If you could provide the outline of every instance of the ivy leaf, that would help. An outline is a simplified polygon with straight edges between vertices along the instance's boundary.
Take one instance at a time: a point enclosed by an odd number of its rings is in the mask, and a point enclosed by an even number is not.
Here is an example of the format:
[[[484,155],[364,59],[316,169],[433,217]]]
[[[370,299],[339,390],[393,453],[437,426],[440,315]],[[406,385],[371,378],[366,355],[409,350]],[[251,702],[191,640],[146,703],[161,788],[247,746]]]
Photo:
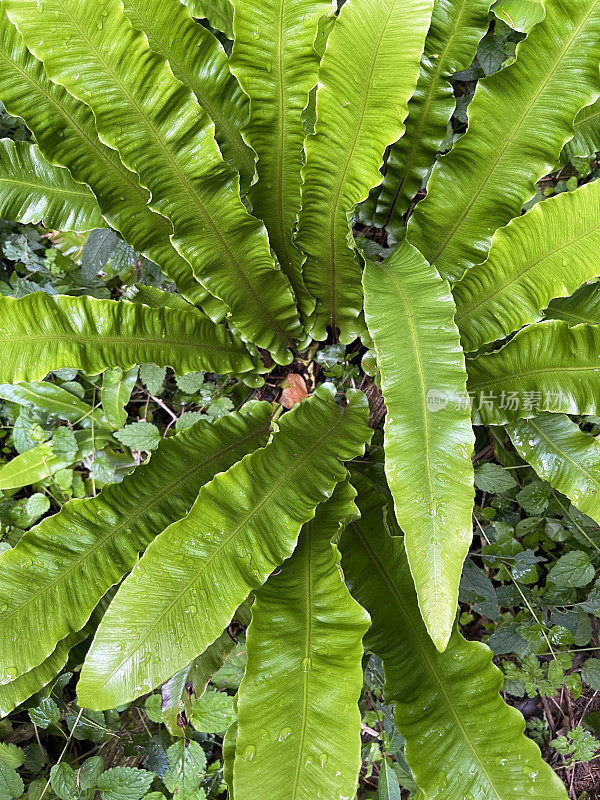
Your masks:
[[[125,426],[122,430],[114,432],[115,437],[124,445],[133,450],[144,451],[150,451],[157,448],[161,441],[160,431],[154,424],[143,421],[139,421]]]
[[[194,741],[189,741],[186,745],[183,741],[179,741],[169,747],[167,751],[167,757],[170,769],[163,775],[163,781],[168,790],[174,794],[177,794],[178,800],[189,800],[199,788],[206,769],[206,756],[200,745]]]
[[[124,767],[114,767],[103,773],[98,780],[97,786],[102,795],[103,800],[141,800],[148,790],[154,778],[153,773],[140,769]]]
[[[197,730],[206,733],[219,733],[225,731],[238,718],[234,710],[232,697],[222,692],[206,692],[201,698],[193,701],[191,724]]]
[[[50,773],[50,780],[52,789],[57,796],[62,800],[70,800],[77,795],[77,778],[72,767],[64,762],[60,762],[52,767]]]
[[[24,786],[22,779],[14,769],[0,762],[0,800],[15,800],[23,794]]]
[[[512,475],[506,469],[496,464],[486,463],[477,467],[475,471],[475,484],[476,488],[487,493],[494,494],[505,494],[516,486],[517,484]]]
[[[162,389],[166,375],[166,368],[158,366],[154,364],[143,364],[140,368],[140,378],[150,393],[154,395],[158,394]]]
[[[582,551],[575,550],[567,553],[559,558],[557,562],[550,570],[548,574],[548,580],[560,588],[581,587],[588,585],[593,579],[596,572],[590,561],[588,554]]]
[[[31,722],[39,728],[46,729],[51,725],[58,723],[60,716],[60,711],[58,706],[55,701],[50,698],[46,698],[37,707],[29,709],[29,715]]]

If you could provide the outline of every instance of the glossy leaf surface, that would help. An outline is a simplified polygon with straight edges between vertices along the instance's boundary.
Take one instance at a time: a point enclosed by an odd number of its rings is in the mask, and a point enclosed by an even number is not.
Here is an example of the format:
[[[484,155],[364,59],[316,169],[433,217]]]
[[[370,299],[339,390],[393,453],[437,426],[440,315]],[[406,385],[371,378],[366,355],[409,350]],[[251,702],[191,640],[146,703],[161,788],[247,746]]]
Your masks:
[[[253,361],[245,347],[222,326],[218,326],[196,314],[168,308],[150,309],[144,306],[87,297],[52,296],[37,291],[20,299],[0,297],[0,345],[3,355],[0,365],[0,382],[40,381],[51,370],[68,367],[80,369],[91,374],[97,374],[109,366],[120,366],[127,370],[135,364],[151,363],[172,367],[178,375],[201,369],[218,373],[242,373],[253,369]]]
[[[466,360],[469,377],[468,388],[474,395],[478,410],[486,424],[502,424],[518,418],[530,418],[543,411],[583,415],[598,414],[600,410],[600,368],[598,356],[600,349],[600,327],[582,324],[571,327],[564,321],[552,320],[524,328],[506,346],[489,354]]]
[[[564,145],[572,136],[574,119],[581,108],[595,101],[600,90],[598,64],[600,57],[600,5],[597,0],[547,0],[545,17],[517,47],[517,60],[513,64],[479,83],[473,100],[469,106],[469,127],[467,133],[458,140],[448,155],[438,161],[430,179],[427,198],[418,205],[408,227],[411,240],[441,273],[452,280],[460,279],[467,268],[485,259],[494,231],[520,214],[524,202],[535,195],[535,182],[554,168]]]
[[[265,221],[272,247],[291,282],[298,300],[305,313],[311,313],[315,302],[307,293],[301,274],[302,255],[293,242],[293,235],[300,208],[301,173],[305,133],[301,113],[308,103],[310,91],[316,83],[319,61],[314,45],[317,36],[319,19],[332,7],[329,0],[235,0],[235,37],[231,60],[232,69],[250,99],[250,122],[243,133],[258,155],[257,167],[258,181],[251,189],[250,194],[254,213]]]
[[[577,157],[584,158],[589,158],[595,155],[600,148],[600,101],[596,101],[595,103],[582,109],[576,117],[574,125],[574,136],[565,147],[565,151],[569,158]]]
[[[325,339],[327,327],[339,327],[341,342],[350,343],[362,330],[359,315],[362,307],[361,260],[354,246],[350,228],[351,216],[356,205],[367,197],[370,189],[381,181],[380,169],[385,149],[403,133],[408,101],[417,83],[420,58],[431,16],[433,0],[367,0],[347,0],[330,34],[319,72],[316,100],[316,130],[306,141],[306,164],[303,171],[302,209],[299,222],[298,242],[307,256],[303,269],[306,286],[317,301],[312,323],[312,338]]]
[[[210,31],[194,22],[185,6],[178,0],[124,0],[124,10],[133,25],[147,35],[151,48],[168,60],[176,77],[193,92],[199,103],[215,124],[215,137],[226,161],[238,171],[245,186],[249,185],[255,173],[255,155],[242,138],[241,131],[247,120],[249,111],[248,99],[230,72],[227,55],[220,43]]]
[[[371,613],[372,625],[365,639],[365,647],[383,660],[386,700],[395,703],[395,724],[406,741],[406,756],[423,798],[434,800],[522,800],[526,797],[535,800],[566,800],[566,791],[562,783],[543,760],[537,746],[524,735],[525,721],[517,710],[505,704],[500,695],[503,681],[502,674],[493,664],[491,651],[480,642],[468,642],[454,629],[445,653],[439,653],[432,644],[421,618],[401,538],[389,536],[384,523],[384,501],[373,490],[363,494],[366,487],[362,482],[358,491],[362,518],[348,527],[341,538],[342,564],[352,595]]]
[[[97,426],[106,426],[106,421],[101,412],[82,400],[77,396],[58,385],[49,381],[32,383],[8,384],[0,384],[0,398],[30,408],[36,407],[54,417],[78,424],[84,427],[90,427],[93,423]]]
[[[353,501],[356,492],[347,484],[340,484],[329,501],[318,508],[314,519],[303,528],[295,552],[257,592],[247,636],[248,663],[238,694],[238,730],[233,774],[236,800],[253,800],[263,792],[274,800],[311,800],[316,797],[330,800],[354,796],[360,764],[360,715],[357,702],[362,688],[362,638],[369,625],[369,616],[348,593],[338,566],[339,554],[330,541],[345,517],[357,514]]]
[[[124,167],[117,153],[99,141],[91,110],[48,79],[41,63],[30,54],[19,34],[7,18],[4,9],[0,9],[0,98],[10,114],[23,117],[36,137],[39,147],[46,158],[69,169],[75,179],[92,186],[103,214],[112,227],[121,232],[130,245],[159,265],[191,302],[201,302],[208,293],[195,279],[190,266],[175,250],[170,241],[171,225],[162,215],[154,214],[148,206],[149,193],[140,186],[137,175]]]
[[[397,237],[403,225],[403,217],[428,174],[447,131],[447,126],[455,106],[455,95],[449,80],[454,74],[469,67],[475,55],[478,43],[487,30],[490,0],[436,0],[421,62],[421,71],[415,91],[409,102],[405,134],[391,149],[385,166],[385,176],[378,199],[374,224],[386,228]]]
[[[174,230],[172,241],[180,253],[186,258],[205,287],[231,309],[235,326],[257,345],[271,350],[276,358],[285,363],[289,360],[286,344],[299,332],[299,323],[289,284],[271,257],[266,229],[247,212],[239,197],[239,177],[225,164],[215,141],[213,124],[189,89],[176,80],[164,59],[147,47],[146,36],[134,29],[122,11],[121,0],[98,0],[92,9],[78,0],[47,0],[38,7],[37,0],[7,0],[4,7],[36,57],[43,61],[47,74],[92,108],[100,136],[108,144],[118,150],[124,165],[137,172],[152,196],[151,207],[171,220]]]
[[[543,312],[553,298],[570,295],[586,281],[600,274],[600,266],[595,254],[600,246],[600,184],[592,182],[572,192],[565,192],[536,205],[524,216],[516,218],[494,235],[489,255],[486,261],[469,269],[461,280],[454,285],[453,292],[457,308],[456,318],[465,350],[473,351],[488,343],[493,342],[526,325],[542,318]]]
[[[563,320],[572,326],[582,323],[595,324],[600,324],[600,281],[582,287],[569,298],[559,298],[552,301],[544,313],[546,318]]]
[[[25,142],[18,142],[7,139],[0,139],[0,214],[4,218],[26,223],[42,223],[48,228],[70,231],[88,231],[105,226],[97,201],[88,187],[75,182],[67,170],[54,166],[45,159],[36,145]]]
[[[600,521],[600,445],[594,437],[581,431],[578,425],[562,414],[543,413],[533,419],[520,421],[507,427],[512,443],[519,453],[535,470],[542,479],[548,481],[552,487],[571,499],[575,506],[596,521]]]
[[[331,495],[337,483],[346,476],[340,462],[360,455],[369,436],[366,399],[362,393],[353,394],[347,407],[336,406],[333,386],[324,384],[309,398],[280,419],[278,432],[267,447],[250,455],[203,487],[189,515],[157,537],[119,590],[100,627],[82,671],[78,691],[82,703],[89,708],[109,708],[141,694],[183,668],[219,636],[247,595],[264,583],[271,572],[292,554],[302,525],[313,517],[316,506]]]
[[[60,512],[26,533],[15,548],[0,554],[0,682],[35,667],[52,652],[60,640],[83,626],[100,598],[134,566],[140,552],[167,526],[187,513],[194,502],[200,486],[253,449],[264,444],[268,433],[268,405],[262,404],[243,415],[231,415],[213,424],[201,423],[162,443],[147,465],[140,466],[121,483],[107,486],[97,497],[86,500],[73,500],[63,506]]]
[[[388,412],[385,424],[386,475],[394,500],[398,522],[406,534],[406,548],[424,619],[436,646],[443,650],[449,638],[454,620],[462,565],[472,539],[471,513],[474,496],[471,455],[474,442],[469,408],[465,402],[467,377],[457,329],[453,319],[455,309],[448,285],[411,245],[405,242],[382,264],[367,263],[364,276],[366,321],[375,346],[382,390]]]

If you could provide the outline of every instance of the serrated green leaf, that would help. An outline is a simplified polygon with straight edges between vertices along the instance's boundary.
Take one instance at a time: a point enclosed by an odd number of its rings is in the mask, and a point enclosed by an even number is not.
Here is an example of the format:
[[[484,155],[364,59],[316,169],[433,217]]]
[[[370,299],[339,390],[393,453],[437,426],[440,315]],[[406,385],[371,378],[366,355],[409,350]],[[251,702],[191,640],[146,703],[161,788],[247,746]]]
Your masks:
[[[153,773],[139,769],[117,766],[105,771],[98,779],[97,786],[104,800],[141,800],[148,790],[154,778]]]
[[[559,558],[555,565],[551,567],[548,573],[548,581],[556,585],[560,588],[581,587],[588,585],[594,579],[595,571],[588,554],[582,551],[575,550],[567,553]]]
[[[233,709],[233,698],[225,693],[216,691],[210,691],[205,693],[199,698],[192,701],[191,725],[197,730],[206,733],[217,733],[224,732],[238,718]]]
[[[46,227],[69,231],[89,231],[104,225],[96,198],[87,186],[76,183],[67,170],[53,165],[44,158],[37,145],[24,142],[15,142],[9,139],[0,139],[0,214],[5,218],[27,223],[43,223]]]
[[[123,582],[99,628],[83,668],[78,690],[82,704],[94,708],[113,707],[144,693],[183,668],[219,636],[239,606],[293,550],[302,525],[313,516],[317,505],[332,494],[336,484],[346,476],[340,462],[359,456],[372,433],[367,426],[367,406],[364,394],[350,391],[345,408],[335,404],[335,387],[322,383],[316,393],[279,419],[279,430],[266,448],[256,451],[204,486],[188,515],[158,536],[142,557],[134,572]]]
[[[51,443],[52,452],[58,457],[68,463],[73,462],[76,458],[79,447],[75,433],[69,427],[61,426],[54,433]]]
[[[411,245],[405,242],[382,264],[367,263],[364,276],[366,321],[376,349],[382,390],[388,412],[385,424],[386,472],[399,523],[406,534],[406,546],[423,616],[436,646],[443,650],[451,633],[457,602],[461,568],[472,539],[473,469],[471,458],[473,439],[470,411],[463,401],[466,394],[466,374],[456,326],[453,321],[454,306],[448,285]]]
[[[517,484],[511,473],[498,464],[486,463],[478,466],[475,470],[475,484],[476,488],[482,491],[493,494],[504,494],[516,486]]]
[[[478,43],[488,28],[488,11],[491,0],[447,0],[443,3],[438,0],[434,5],[430,28],[425,43],[425,48],[421,61],[421,71],[414,94],[409,101],[405,135],[391,147],[386,163],[384,179],[378,197],[373,223],[388,230],[398,237],[403,226],[403,217],[428,174],[447,132],[447,127],[456,102],[450,79],[454,74],[469,67],[476,53]]]
[[[532,516],[538,516],[544,513],[548,506],[548,502],[551,492],[551,486],[546,482],[533,480],[517,493],[516,499],[519,504],[526,512]]]
[[[584,682],[595,691],[600,691],[600,659],[594,658],[588,658],[583,665],[581,675]]]
[[[46,698],[37,707],[29,709],[28,712],[31,720],[37,727],[46,729],[52,725],[58,723],[60,716],[60,710],[55,701],[50,698]]]
[[[327,326],[340,329],[340,341],[350,343],[363,329],[359,317],[362,308],[361,259],[354,245],[350,224],[355,206],[367,197],[370,189],[381,181],[380,169],[385,149],[403,134],[408,101],[417,82],[421,54],[433,6],[432,0],[369,0],[365,3],[351,0],[343,5],[328,40],[319,73],[316,97],[316,130],[306,141],[306,164],[303,169],[302,208],[299,219],[298,243],[307,256],[303,269],[305,284],[318,303],[311,319],[313,339],[325,339]]]
[[[132,28],[122,9],[121,0],[99,0],[92,10],[77,0],[47,0],[38,9],[36,0],[7,0],[5,8],[33,53],[43,61],[47,74],[92,108],[101,139],[118,150],[124,165],[137,172],[152,196],[151,207],[171,220],[174,230],[172,242],[192,266],[203,285],[230,308],[236,328],[257,345],[271,351],[276,360],[287,363],[292,359],[286,345],[301,332],[289,282],[273,262],[264,226],[248,213],[239,196],[239,176],[225,164],[215,141],[213,123],[193,96],[173,75],[167,62],[148,48],[146,36]],[[152,103],[145,102],[151,91]]]
[[[290,797],[317,797],[328,798],[351,797],[355,794],[360,761],[360,715],[357,703],[362,685],[362,638],[369,624],[368,615],[350,596],[343,582],[338,565],[339,554],[330,541],[348,516],[356,517],[355,492],[347,483],[339,485],[330,500],[318,508],[314,519],[304,527],[294,554],[257,592],[247,636],[248,663],[238,694],[238,727],[233,777],[236,800],[250,800],[263,791],[274,800],[286,800]]]
[[[416,208],[409,224],[409,238],[444,276],[456,281],[470,266],[485,260],[494,231],[520,214],[524,203],[535,195],[535,183],[554,168],[564,145],[572,136],[574,119],[581,109],[596,99],[600,86],[598,64],[600,57],[600,8],[596,0],[545,0],[546,16],[517,47],[517,58],[513,64],[480,82],[468,110],[469,124],[467,133],[458,140],[448,155],[437,162],[428,185],[428,195]],[[574,88],[565,95],[564,85]]]
[[[108,367],[120,366],[126,370],[139,363],[156,362],[171,366],[180,373],[202,368],[219,373],[244,373],[255,368],[252,358],[244,346],[225,329],[198,315],[168,308],[150,309],[144,306],[87,297],[50,296],[37,291],[20,299],[0,296],[0,312],[3,322],[0,332],[0,345],[4,354],[0,370],[0,382],[15,382],[40,380],[51,370],[63,367],[76,367],[90,374],[96,374]]]
[[[401,791],[398,778],[388,759],[384,756],[380,769],[379,778],[379,787],[378,796],[379,800],[401,800]]]
[[[0,800],[15,800],[20,797],[24,791],[24,785],[22,779],[14,769],[0,762]]]
[[[96,787],[99,779],[104,770],[104,763],[101,756],[92,756],[84,761],[77,773],[78,782],[81,790],[83,792]]]
[[[193,92],[202,108],[207,112],[215,124],[215,138],[225,158],[240,174],[244,188],[250,184],[255,172],[255,155],[242,137],[241,131],[248,118],[248,99],[230,72],[227,56],[219,41],[204,27],[194,23],[185,7],[180,3],[157,0],[126,0],[124,10],[133,25],[148,36],[150,47],[168,60],[176,77]]]
[[[4,743],[0,743],[0,762],[6,766],[16,769],[22,765],[25,759],[23,750],[12,743]]]
[[[0,683],[5,675],[10,681],[38,664],[52,653],[58,641],[82,627],[103,595],[133,567],[141,550],[164,528],[187,513],[195,500],[200,486],[253,449],[264,444],[268,435],[270,406],[260,403],[244,413],[231,415],[213,425],[201,424],[163,442],[148,464],[140,467],[120,484],[109,485],[95,499],[69,501],[60,512],[25,534],[14,549],[0,554]]]
[[[539,320],[553,298],[570,295],[586,281],[597,276],[600,268],[593,254],[600,245],[600,184],[593,182],[571,192],[565,192],[536,205],[524,216],[518,217],[495,233],[487,260],[482,264],[474,266],[452,288],[457,307],[457,323],[461,332],[461,341],[466,351],[474,351],[486,344],[500,339],[525,325]]]
[[[341,538],[342,565],[353,596],[371,613],[372,625],[365,638],[365,647],[382,658],[386,682],[385,693],[388,702],[395,702],[395,725],[406,741],[406,757],[423,797],[443,797],[449,800],[464,800],[469,797],[479,800],[521,800],[526,797],[536,800],[567,800],[564,785],[543,760],[537,746],[523,735],[526,723],[515,709],[505,705],[500,695],[502,675],[493,664],[490,650],[479,642],[467,642],[455,628],[445,653],[439,653],[430,640],[420,615],[402,540],[388,535],[385,523],[386,503],[364,480],[357,482],[361,520],[347,527]]]
[[[134,450],[145,451],[150,451],[155,449],[159,446],[161,439],[160,432],[156,425],[143,421],[140,421],[129,424],[120,430],[115,432],[115,437],[124,445]]]
[[[72,800],[78,793],[77,779],[73,768],[68,764],[64,762],[53,765],[50,771],[50,780],[53,792],[62,800]]]
[[[178,741],[169,747],[167,751],[167,757],[170,769],[163,775],[163,781],[168,790],[182,800],[192,800],[194,794],[199,788],[206,769],[206,756],[200,745],[194,741]]]

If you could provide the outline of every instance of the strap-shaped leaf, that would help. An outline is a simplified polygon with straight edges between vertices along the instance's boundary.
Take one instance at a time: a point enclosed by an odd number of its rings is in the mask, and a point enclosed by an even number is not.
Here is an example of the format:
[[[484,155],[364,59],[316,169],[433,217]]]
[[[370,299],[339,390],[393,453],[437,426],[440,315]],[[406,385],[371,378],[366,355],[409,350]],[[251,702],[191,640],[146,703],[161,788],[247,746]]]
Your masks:
[[[35,407],[53,416],[84,427],[97,426],[106,426],[107,421],[100,411],[65,389],[48,381],[34,383],[8,384],[0,384],[0,398],[27,407]]]
[[[552,320],[531,325],[519,332],[507,345],[492,353],[467,360],[467,369],[469,376],[468,388],[474,398],[475,406],[486,424],[502,424],[519,419],[530,418],[543,411],[572,414],[595,415],[600,412],[600,326],[583,324],[570,327],[565,321]]]
[[[54,166],[45,159],[36,145],[25,142],[16,142],[9,139],[0,139],[0,215],[4,218],[25,223],[43,223],[46,227],[69,231],[88,231],[105,226],[96,198],[87,186],[76,183],[66,169]]]
[[[303,172],[302,208],[299,221],[298,242],[307,256],[303,269],[306,286],[318,302],[312,318],[312,337],[326,339],[326,327],[339,328],[341,341],[349,344],[363,329],[359,317],[362,307],[361,261],[353,242],[350,225],[355,206],[367,197],[370,189],[381,181],[380,169],[385,149],[403,133],[408,101],[417,83],[420,59],[434,0],[346,0],[329,36],[326,50],[321,63],[316,101],[316,133],[306,139],[306,163]]]
[[[10,674],[19,675],[36,666],[51,653],[61,639],[83,627],[101,597],[133,567],[140,553],[157,534],[189,511],[202,484],[252,450],[264,444],[268,434],[268,404],[262,404],[241,415],[230,415],[212,424],[201,423],[163,442],[147,464],[139,467],[119,484],[109,485],[94,499],[68,501],[57,515],[48,518],[24,535],[15,548],[0,555],[0,682]]]
[[[82,704],[91,708],[111,708],[141,694],[183,668],[219,636],[241,602],[267,579],[270,573],[292,553],[302,525],[313,517],[316,506],[331,495],[336,484],[346,476],[340,462],[361,454],[371,433],[366,424],[368,409],[363,393],[351,394],[347,407],[336,406],[333,386],[324,384],[315,394],[281,418],[280,429],[266,448],[255,452],[204,486],[188,516],[171,526],[154,540],[130,576],[123,582],[100,627],[83,668],[78,690]]]
[[[421,65],[421,71],[415,92],[409,103],[405,134],[391,149],[386,163],[385,174],[378,200],[374,224],[386,228],[397,236],[403,225],[403,217],[428,174],[446,134],[448,123],[455,106],[455,96],[449,80],[455,72],[467,69],[475,56],[478,43],[487,30],[490,0],[436,0]]]
[[[174,228],[173,243],[194,269],[202,284],[231,309],[235,326],[251,341],[271,351],[280,362],[290,361],[286,343],[301,330],[289,282],[273,262],[264,225],[248,214],[239,196],[239,177],[223,160],[213,135],[214,126],[191,92],[175,79],[167,62],[148,48],[146,36],[132,27],[122,11],[122,0],[98,0],[91,6],[78,0],[46,0],[38,6],[37,0],[6,0],[5,7],[34,55],[43,61],[48,75],[93,109],[100,137],[118,150],[125,165],[139,174],[141,182],[152,192],[151,207],[171,220]]]
[[[151,48],[168,60],[175,76],[194,93],[199,103],[208,113],[215,125],[215,137],[224,157],[240,174],[244,186],[249,185],[255,173],[255,155],[242,138],[241,131],[247,120],[249,111],[248,99],[229,70],[228,58],[221,44],[209,30],[193,21],[186,7],[178,0],[124,0],[124,10],[133,25],[147,35]]]
[[[180,715],[185,712],[188,722],[193,711],[191,696],[198,698],[204,693],[212,675],[221,667],[236,647],[236,642],[227,628],[203,653],[195,659],[183,670],[177,673],[161,686],[161,711],[166,726],[172,735],[180,737],[185,737],[185,727],[180,726]],[[250,603],[248,599],[238,608],[233,619],[241,622],[246,628],[250,622]]]
[[[470,269],[452,288],[457,310],[456,320],[461,333],[461,341],[466,351],[473,351],[543,317],[543,311],[553,298],[570,295],[587,280],[600,275],[600,265],[594,254],[600,247],[600,184],[595,181],[572,192],[565,192],[536,205],[526,214],[513,220],[495,233],[487,261]]]
[[[30,485],[45,479],[76,462],[82,460],[103,447],[111,438],[110,432],[105,429],[79,430],[74,433],[78,449],[71,458],[58,455],[54,452],[50,443],[44,443],[16,456],[12,460],[0,467],[0,490],[15,489]]]
[[[76,180],[92,185],[103,214],[112,227],[121,232],[130,245],[156,263],[176,284],[180,292],[192,302],[200,302],[209,293],[195,280],[190,266],[175,250],[170,242],[171,225],[163,216],[153,213],[148,206],[149,193],[141,187],[137,176],[124,167],[117,153],[99,141],[91,110],[48,79],[41,63],[30,54],[18,32],[8,19],[4,10],[0,8],[0,98],[10,114],[24,118],[46,158],[69,169]]]
[[[557,319],[566,321],[570,326],[582,323],[600,324],[600,282],[584,285],[570,297],[554,299],[545,311],[545,317],[549,319]]]
[[[596,0],[547,0],[545,17],[517,47],[517,61],[507,68],[479,82],[474,98],[469,107],[469,129],[448,154],[437,162],[428,185],[428,196],[417,207],[409,225],[411,240],[441,273],[452,280],[460,278],[468,267],[485,260],[494,231],[520,214],[525,201],[534,196],[536,181],[554,168],[564,145],[572,136],[574,119],[580,109],[596,99],[600,85],[600,3]],[[566,84],[573,88],[565,93]]]
[[[178,375],[200,369],[218,373],[242,373],[254,369],[253,361],[245,347],[222,326],[218,326],[198,314],[167,308],[151,309],[145,306],[86,297],[52,296],[37,292],[19,299],[0,297],[0,346],[2,350],[0,382],[40,381],[51,370],[67,367],[80,369],[91,374],[102,372],[106,367],[118,365],[127,370],[135,364],[152,363],[172,367]]]
[[[211,27],[224,33],[228,39],[234,39],[233,26],[234,10],[229,0],[184,0],[185,5],[188,7],[192,16],[198,19],[207,19]]]
[[[288,800],[293,797],[332,800],[355,796],[360,760],[360,714],[357,703],[362,687],[362,638],[369,625],[368,615],[349,594],[338,567],[339,554],[330,540],[337,532],[343,519],[357,513],[354,503],[355,491],[347,484],[341,484],[329,501],[318,508],[315,519],[304,527],[292,557],[257,591],[247,635],[248,662],[238,695],[238,728],[233,779],[236,800],[255,800],[262,792],[273,800]]]
[[[382,389],[388,412],[385,424],[386,472],[399,523],[406,534],[406,547],[424,620],[435,644],[442,651],[446,645],[454,622],[462,564],[472,539],[473,471],[471,457],[474,441],[468,405],[459,401],[466,396],[466,370],[457,329],[453,319],[455,310],[448,284],[406,240],[383,264],[367,263],[364,276],[366,321],[376,349]]]
[[[574,125],[574,136],[565,147],[565,152],[568,158],[580,157],[583,158],[590,158],[596,154],[600,149],[600,101],[596,101],[595,103],[582,109],[576,117]]]
[[[303,258],[292,239],[300,207],[301,173],[305,132],[301,116],[317,78],[319,59],[314,47],[320,18],[331,8],[331,0],[235,0],[235,37],[230,66],[250,99],[250,121],[244,133],[246,138],[258,155],[257,168],[258,180],[250,192],[253,210],[266,224],[271,244],[284,271],[290,279],[300,306],[307,315],[314,309],[314,300],[306,293],[301,270]]]
[[[600,521],[600,445],[594,437],[581,431],[578,425],[562,414],[543,413],[533,419],[520,421],[506,427],[512,442],[519,453],[535,470],[540,477],[549,482],[551,486],[570,498],[576,507],[596,521]]]
[[[537,746],[522,734],[526,724],[519,712],[504,703],[499,693],[503,683],[501,673],[493,664],[490,649],[478,642],[467,642],[455,629],[445,652],[440,655],[431,642],[421,618],[401,538],[389,536],[384,524],[383,503],[374,492],[362,496],[364,484],[359,484],[361,520],[347,527],[341,538],[342,564],[353,595],[371,614],[372,626],[365,639],[365,647],[382,657],[386,682],[385,691],[387,700],[395,703],[395,719],[398,730],[406,740],[406,756],[423,798],[494,800],[566,800],[566,791],[562,783],[543,760]]]
[[[68,659],[70,650],[87,636],[85,630],[71,635],[58,643],[54,651],[40,665],[11,681],[0,686],[0,718],[7,716],[18,706],[52,682],[65,666]]]

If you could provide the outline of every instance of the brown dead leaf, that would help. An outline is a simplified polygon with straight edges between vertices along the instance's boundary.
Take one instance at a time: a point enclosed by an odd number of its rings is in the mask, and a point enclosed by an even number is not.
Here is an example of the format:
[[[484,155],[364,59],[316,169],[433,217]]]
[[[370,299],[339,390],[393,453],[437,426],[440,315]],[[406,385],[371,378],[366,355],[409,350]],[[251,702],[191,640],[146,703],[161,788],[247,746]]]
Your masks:
[[[287,409],[291,409],[295,405],[308,396],[308,392],[306,384],[301,375],[292,373],[287,376],[285,384],[288,386],[283,391],[279,402]]]

